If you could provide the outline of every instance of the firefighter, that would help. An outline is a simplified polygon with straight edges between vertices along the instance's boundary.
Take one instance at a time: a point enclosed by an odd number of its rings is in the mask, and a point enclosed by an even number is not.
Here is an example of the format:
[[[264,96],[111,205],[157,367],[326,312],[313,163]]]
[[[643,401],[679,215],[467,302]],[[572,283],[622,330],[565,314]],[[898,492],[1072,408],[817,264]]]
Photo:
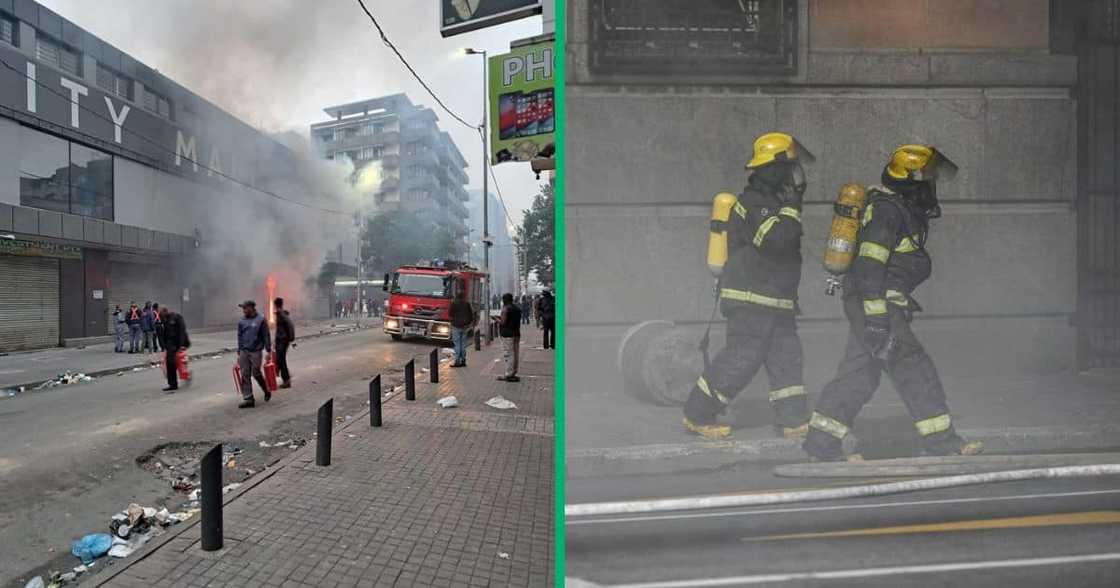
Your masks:
[[[841,443],[858,412],[878,388],[883,370],[889,375],[914,421],[927,453],[935,455],[975,455],[983,450],[981,442],[967,442],[955,432],[942,385],[933,362],[909,327],[914,312],[921,310],[911,293],[931,275],[931,257],[925,248],[930,220],[940,217],[936,183],[954,178],[957,167],[946,157],[931,146],[905,144],[894,151],[881,176],[882,185],[869,187],[858,236],[858,254],[844,280],[844,309],[850,325],[845,355],[833,380],[826,385],[810,420],[810,430],[802,448],[815,460],[830,461],[844,459]]]
[[[751,172],[748,183],[737,199],[727,193],[716,197],[716,207],[730,207],[721,220],[712,220],[712,234],[726,235],[725,268],[720,268],[716,287],[720,310],[727,320],[726,345],[708,364],[706,352],[707,334],[702,344],[706,366],[684,405],[684,426],[688,431],[713,440],[730,436],[730,426],[718,423],[717,418],[754,377],[760,368],[765,365],[770,385],[769,400],[775,415],[775,426],[786,438],[803,438],[808,429],[808,404],[802,378],[802,348],[796,330],[797,293],[801,270],[801,201],[807,185],[804,167],[815,158],[789,134],[773,132],[762,135],[754,142],[752,158],[745,167]]]

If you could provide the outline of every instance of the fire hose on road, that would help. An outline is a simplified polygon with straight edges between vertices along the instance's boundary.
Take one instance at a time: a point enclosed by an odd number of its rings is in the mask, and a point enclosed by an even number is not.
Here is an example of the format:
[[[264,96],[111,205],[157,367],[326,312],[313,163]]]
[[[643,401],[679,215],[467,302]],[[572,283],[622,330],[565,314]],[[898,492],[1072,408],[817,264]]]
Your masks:
[[[951,476],[837,488],[797,491],[707,496],[596,503],[573,504],[565,506],[565,516],[572,517],[649,513],[673,511],[685,511],[823,501],[889,495],[928,490],[992,483],[1048,479],[1061,479],[1120,475],[1120,463],[1015,470]]]

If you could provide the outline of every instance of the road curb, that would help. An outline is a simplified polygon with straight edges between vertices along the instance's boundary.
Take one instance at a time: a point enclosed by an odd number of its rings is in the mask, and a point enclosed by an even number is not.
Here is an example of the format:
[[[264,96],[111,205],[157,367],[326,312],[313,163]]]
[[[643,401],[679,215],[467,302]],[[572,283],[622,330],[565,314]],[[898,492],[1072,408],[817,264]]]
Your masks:
[[[777,438],[690,442],[572,450],[567,450],[566,469],[569,478],[607,477],[630,474],[665,474],[715,468],[740,463],[802,461],[806,459],[800,441]],[[958,431],[965,438],[984,442],[987,453],[1037,453],[1059,451],[1115,449],[1120,446],[1120,427],[1106,426],[1080,429],[1069,427],[1013,427],[968,429]]]
[[[93,378],[116,374],[120,372],[130,372],[136,368],[153,369],[151,362],[146,361],[129,365],[80,373]],[[53,387],[36,390],[34,388],[46,382],[54,380],[53,379],[39,380],[24,384],[17,384],[1,386],[5,390],[25,388],[19,395],[56,389]],[[211,359],[207,356],[236,352],[236,348],[227,347],[204,352],[196,356],[190,354],[189,359],[192,363]],[[299,337],[299,341],[315,339],[335,334],[357,331],[374,327],[355,327],[345,329],[305,335]],[[6,397],[0,397],[1,401]]]

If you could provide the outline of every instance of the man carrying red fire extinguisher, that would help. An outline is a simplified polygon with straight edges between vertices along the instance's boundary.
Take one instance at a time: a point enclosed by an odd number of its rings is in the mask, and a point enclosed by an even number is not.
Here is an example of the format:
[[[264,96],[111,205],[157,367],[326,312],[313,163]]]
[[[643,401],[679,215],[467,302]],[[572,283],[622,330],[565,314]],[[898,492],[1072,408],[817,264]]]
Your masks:
[[[170,311],[167,306],[162,306],[159,310],[161,320],[163,325],[161,343],[165,351],[165,366],[168,386],[162,390],[169,394],[178,389],[178,372],[177,355],[180,349],[187,349],[191,346],[185,322],[180,314]]]
[[[240,387],[243,399],[237,408],[251,408],[255,406],[251,380],[255,379],[263,391],[266,403],[271,399],[271,392],[262,371],[262,352],[266,352],[270,357],[272,352],[272,342],[268,323],[264,316],[257,312],[254,300],[247,300],[239,305],[243,311],[243,316],[238,325],[238,359],[240,370]]]

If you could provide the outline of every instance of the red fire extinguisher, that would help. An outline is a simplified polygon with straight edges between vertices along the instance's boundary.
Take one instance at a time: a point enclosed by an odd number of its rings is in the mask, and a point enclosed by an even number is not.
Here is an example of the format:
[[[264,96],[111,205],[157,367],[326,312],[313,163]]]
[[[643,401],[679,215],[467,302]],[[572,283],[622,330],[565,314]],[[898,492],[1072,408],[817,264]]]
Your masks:
[[[191,380],[191,373],[189,369],[189,356],[186,349],[177,349],[176,356],[176,363],[179,379],[188,382]]]
[[[266,384],[267,384],[269,392],[275,392],[278,390],[277,375],[277,367],[274,360],[270,355],[269,360],[264,364],[263,369]]]
[[[269,392],[275,392],[278,390],[277,375],[277,368],[274,361],[270,358],[263,366],[263,372]],[[235,364],[232,369],[234,384],[236,393],[241,394],[241,369],[239,364]]]
[[[176,351],[176,366],[178,378],[185,383],[189,383],[191,379],[191,373],[189,369],[189,358],[186,349],[181,348]],[[167,375],[166,356],[160,357],[160,367],[166,379]]]

